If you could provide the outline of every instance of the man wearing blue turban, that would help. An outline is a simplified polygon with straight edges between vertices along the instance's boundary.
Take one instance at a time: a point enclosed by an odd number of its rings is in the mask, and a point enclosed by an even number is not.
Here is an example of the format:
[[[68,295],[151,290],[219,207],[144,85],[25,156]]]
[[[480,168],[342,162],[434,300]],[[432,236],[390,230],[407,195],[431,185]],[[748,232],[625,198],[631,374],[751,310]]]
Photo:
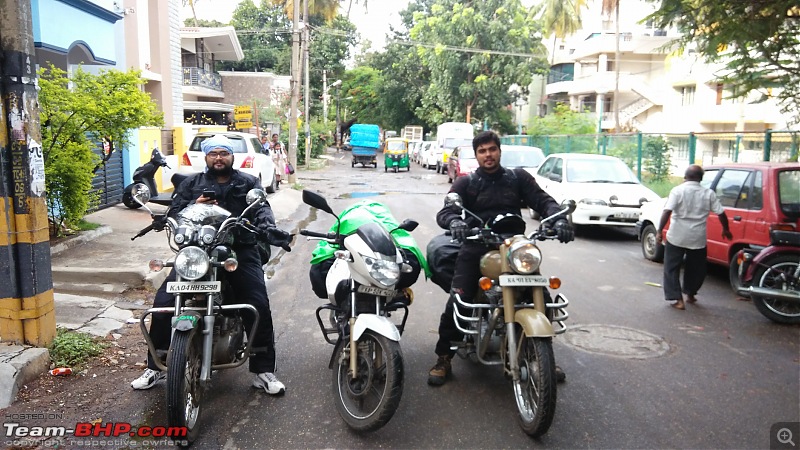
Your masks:
[[[258,235],[242,230],[237,230],[232,247],[237,256],[239,267],[228,275],[237,299],[241,302],[253,305],[258,311],[260,319],[254,336],[247,336],[254,340],[248,367],[254,375],[252,385],[273,395],[285,393],[285,385],[275,377],[276,363],[273,323],[262,267],[268,261],[263,261],[257,245],[259,237],[265,237],[270,244],[292,251],[289,245],[292,235],[276,227],[274,216],[269,203],[265,202],[256,212],[252,222],[259,230]],[[205,155],[206,171],[192,175],[178,186],[168,214],[174,217],[191,203],[216,204],[226,209],[234,216],[239,216],[248,205],[245,200],[247,192],[252,189],[261,187],[257,177],[233,169],[233,146],[230,140],[221,133],[204,140],[201,144],[201,149]],[[149,334],[156,349],[165,353],[169,347],[171,328],[169,314],[153,314]],[[130,384],[135,389],[148,389],[167,376],[154,364],[153,355],[148,354],[148,367],[142,375]],[[174,296],[166,292],[167,283],[175,280],[175,271],[172,271],[159,289],[154,300],[154,307],[167,307],[174,305]],[[247,331],[252,328],[253,316],[246,313],[243,317]],[[206,192],[213,192],[214,196],[206,196]]]

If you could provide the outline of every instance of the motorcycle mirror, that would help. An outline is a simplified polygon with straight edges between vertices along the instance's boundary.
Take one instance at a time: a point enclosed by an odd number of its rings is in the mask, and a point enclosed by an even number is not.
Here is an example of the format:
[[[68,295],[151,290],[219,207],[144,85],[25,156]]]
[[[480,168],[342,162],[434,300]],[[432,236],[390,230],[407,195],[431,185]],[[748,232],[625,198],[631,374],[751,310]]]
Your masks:
[[[571,214],[575,211],[576,207],[576,203],[574,200],[570,199],[566,199],[560,203],[563,210],[565,208],[568,210],[564,213],[568,215]]]
[[[132,187],[131,194],[134,200],[138,203],[143,206],[150,200],[151,196],[150,190],[145,184],[141,183],[137,183]]]
[[[248,204],[252,204],[256,202],[262,202],[267,199],[267,195],[263,190],[259,189],[252,189],[248,191],[246,197],[246,201]]]
[[[410,232],[417,228],[419,224],[418,222],[411,219],[405,219],[398,227],[398,229],[402,229],[406,231]]]
[[[328,204],[325,198],[318,194],[308,190],[302,190],[302,198],[303,202],[310,206],[321,210],[331,214],[335,215],[332,209]]]
[[[446,195],[445,200],[445,206],[448,207],[455,206],[459,208],[459,209],[463,207],[463,203],[461,198],[459,194],[452,192]]]

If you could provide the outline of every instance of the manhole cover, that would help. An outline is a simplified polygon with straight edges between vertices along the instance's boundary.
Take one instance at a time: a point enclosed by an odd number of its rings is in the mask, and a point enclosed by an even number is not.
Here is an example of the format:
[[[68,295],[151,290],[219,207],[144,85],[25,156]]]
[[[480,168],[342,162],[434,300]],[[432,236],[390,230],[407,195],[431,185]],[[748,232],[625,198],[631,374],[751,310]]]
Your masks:
[[[619,326],[605,325],[593,325],[577,325],[571,328],[563,335],[566,344],[584,351],[626,358],[641,359],[657,357],[666,354],[670,348],[666,341],[661,337],[638,330]]]

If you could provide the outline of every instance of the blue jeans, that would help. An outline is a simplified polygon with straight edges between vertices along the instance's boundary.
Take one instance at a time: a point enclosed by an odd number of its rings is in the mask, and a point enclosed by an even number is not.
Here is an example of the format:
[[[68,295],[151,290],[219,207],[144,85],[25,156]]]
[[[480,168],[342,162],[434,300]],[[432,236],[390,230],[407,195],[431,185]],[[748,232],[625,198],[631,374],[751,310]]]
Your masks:
[[[672,301],[682,299],[682,293],[689,295],[696,295],[702,285],[707,272],[707,249],[704,247],[700,249],[689,249],[673,245],[666,241],[665,245],[663,285],[665,300]],[[682,264],[684,267],[683,286],[680,282],[680,273]]]

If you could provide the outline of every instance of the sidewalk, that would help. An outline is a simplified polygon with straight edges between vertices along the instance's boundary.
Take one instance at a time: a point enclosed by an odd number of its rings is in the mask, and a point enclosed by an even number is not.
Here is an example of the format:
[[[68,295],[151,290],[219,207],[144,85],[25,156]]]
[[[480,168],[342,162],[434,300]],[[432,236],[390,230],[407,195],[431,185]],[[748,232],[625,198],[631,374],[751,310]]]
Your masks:
[[[52,275],[57,326],[105,337],[114,334],[128,323],[138,323],[133,317],[133,310],[146,308],[143,304],[133,304],[123,301],[122,292],[131,289],[160,286],[169,270],[152,273],[148,272],[148,261],[157,258],[166,260],[174,255],[167,245],[165,233],[151,232],[133,241],[131,237],[151,223],[150,214],[143,208],[131,211],[121,203],[86,216],[86,220],[101,225],[98,229],[82,233],[53,246],[51,250]],[[49,354],[47,349],[27,346],[11,345],[0,342],[0,408],[4,408],[13,402],[20,387],[49,368]],[[279,227],[289,229],[287,224],[302,205],[301,192],[285,184],[274,194],[270,194],[268,198]],[[165,211],[166,207],[158,205],[147,205],[157,213]]]

